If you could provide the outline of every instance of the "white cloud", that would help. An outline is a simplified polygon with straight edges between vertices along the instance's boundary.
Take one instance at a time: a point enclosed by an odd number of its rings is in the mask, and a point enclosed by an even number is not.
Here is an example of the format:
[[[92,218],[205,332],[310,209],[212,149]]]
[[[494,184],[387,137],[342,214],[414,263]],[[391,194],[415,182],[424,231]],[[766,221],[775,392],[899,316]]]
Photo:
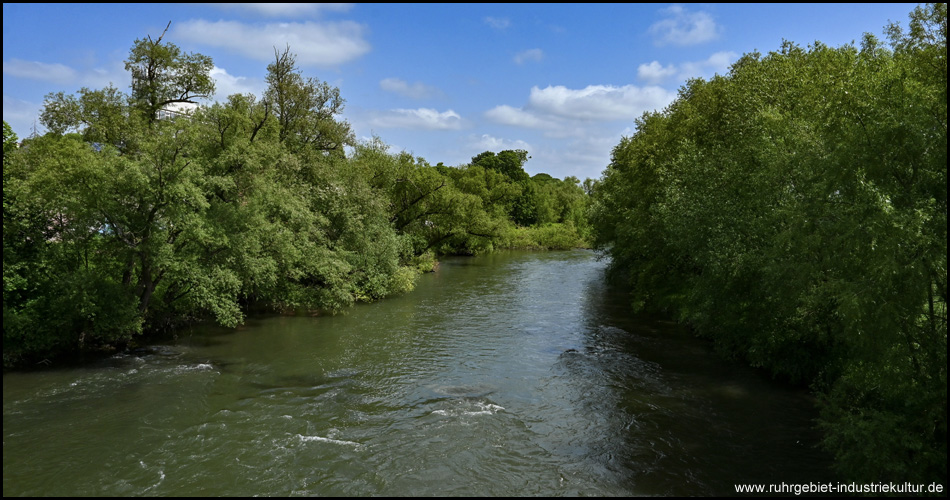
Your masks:
[[[432,87],[419,82],[411,84],[398,78],[387,78],[380,81],[380,88],[386,91],[393,92],[400,95],[414,99],[422,99],[440,97],[444,95],[438,88]]]
[[[677,73],[677,69],[673,65],[663,66],[657,61],[653,61],[648,64],[639,64],[637,72],[638,78],[652,84],[658,84],[668,79]]]
[[[485,117],[496,123],[519,127],[541,129],[556,126],[551,120],[543,118],[519,108],[506,105],[501,105],[484,112]]]
[[[225,3],[223,4],[211,4],[220,8],[231,10],[236,9],[245,10],[255,14],[271,17],[277,17],[281,16],[290,17],[298,17],[306,15],[318,15],[323,11],[346,12],[354,5],[349,3]]]
[[[684,81],[689,78],[698,77],[708,78],[716,74],[726,74],[731,64],[739,58],[738,54],[734,52],[716,52],[704,61],[685,63],[681,65],[680,74],[680,79]]]
[[[726,74],[730,66],[738,57],[738,53],[725,51],[712,54],[709,58],[703,61],[687,62],[683,63],[678,66],[671,64],[664,67],[657,60],[647,64],[641,64],[638,68],[638,78],[652,84],[656,84],[673,79],[683,83],[690,78],[709,78],[716,74]]]
[[[496,123],[530,129],[543,129],[543,137],[528,135],[534,147],[523,140],[515,141],[500,139],[487,135],[482,136],[477,144],[479,151],[520,148],[529,151],[535,159],[525,168],[532,172],[545,172],[557,178],[569,176],[598,178],[609,161],[610,152],[620,139],[621,135],[616,127],[616,121],[621,120],[631,123],[644,112],[663,108],[676,98],[676,93],[657,86],[639,87],[632,85],[620,86],[593,85],[580,89],[570,89],[563,86],[532,87],[527,104],[520,108],[506,105],[497,106],[484,113],[485,118]]]
[[[265,82],[255,79],[250,79],[246,77],[236,76],[228,74],[226,70],[216,66],[211,70],[210,75],[215,81],[215,98],[219,100],[224,100],[229,96],[235,94],[253,94],[259,98],[262,96],[266,87]]]
[[[688,12],[683,7],[675,5],[660,11],[668,17],[658,22],[649,27],[649,33],[655,37],[655,44],[660,45],[670,44],[682,46],[703,43],[718,38],[721,28],[716,24],[711,15],[703,11],[695,12]]]
[[[470,138],[470,147],[480,152],[487,151],[492,151],[497,152],[505,150],[509,150],[522,149],[530,152],[532,148],[530,144],[522,140],[514,140],[499,138],[486,134],[479,136]]]
[[[275,57],[274,50],[282,51],[288,44],[292,53],[296,54],[298,65],[332,66],[348,62],[361,56],[370,50],[370,44],[363,38],[364,26],[350,21],[318,23],[314,22],[274,23],[260,25],[251,25],[233,21],[218,21],[192,20],[175,25],[175,38],[231,50],[260,61],[272,61]]]
[[[111,84],[122,90],[127,89],[131,78],[124,68],[124,63],[118,62],[113,63],[110,68],[96,68],[80,70],[58,63],[46,63],[35,61],[25,61],[17,59],[12,59],[3,63],[3,69],[4,77],[22,78],[53,83],[59,85],[74,87],[73,91],[78,91],[80,87],[88,87],[94,89],[102,88]]]
[[[456,130],[462,128],[463,122],[460,116],[451,109],[443,112],[428,108],[420,108],[416,109],[394,109],[370,119],[370,125],[385,128],[399,128],[441,130]]]
[[[484,22],[493,28],[496,29],[502,30],[506,28],[510,25],[510,20],[506,18],[485,17]]]
[[[640,87],[629,85],[618,87],[607,85],[593,85],[580,89],[569,89],[563,86],[550,86],[543,89],[533,87],[530,93],[528,106],[529,110],[569,119],[597,121],[626,120],[633,120],[645,111],[663,108],[675,99],[675,93],[656,86]]]
[[[50,82],[60,84],[64,84],[75,83],[78,78],[78,72],[72,68],[59,63],[51,64],[34,61],[25,61],[17,59],[13,59],[3,62],[3,73],[5,77],[10,76]]]
[[[529,49],[521,52],[515,55],[514,60],[515,64],[521,65],[528,61],[541,61],[544,56],[542,49]]]

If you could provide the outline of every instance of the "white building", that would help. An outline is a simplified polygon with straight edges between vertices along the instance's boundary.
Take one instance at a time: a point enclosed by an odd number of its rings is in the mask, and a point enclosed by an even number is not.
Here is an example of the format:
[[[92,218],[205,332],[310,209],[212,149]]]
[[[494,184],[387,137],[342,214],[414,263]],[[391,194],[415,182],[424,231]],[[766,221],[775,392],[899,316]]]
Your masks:
[[[158,110],[156,118],[160,120],[162,119],[171,118],[179,116],[190,116],[198,107],[198,103],[180,102],[174,102],[166,105]]]

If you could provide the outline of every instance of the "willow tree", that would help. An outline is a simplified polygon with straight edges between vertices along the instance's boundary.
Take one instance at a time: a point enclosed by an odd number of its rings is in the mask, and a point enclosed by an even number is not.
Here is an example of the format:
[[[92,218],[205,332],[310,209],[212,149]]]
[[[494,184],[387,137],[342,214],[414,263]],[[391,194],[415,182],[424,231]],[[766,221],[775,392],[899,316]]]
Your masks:
[[[776,52],[746,54],[723,76],[688,82],[667,110],[644,115],[637,123],[637,131],[614,148],[611,163],[594,192],[593,218],[598,246],[611,254],[614,275],[630,283],[636,308],[666,310],[711,339],[724,352],[782,377],[811,385],[819,393],[826,447],[835,454],[839,471],[850,481],[946,481],[946,95],[946,4],[934,4],[912,11],[909,31],[889,25],[890,50],[868,34],[860,45],[832,48],[818,42],[806,48],[787,41]]]
[[[303,76],[296,64],[296,57],[287,46],[283,52],[275,53],[275,61],[268,65],[266,81],[268,86],[263,97],[271,104],[280,127],[280,140],[296,150],[308,148],[324,153],[342,155],[344,146],[353,145],[354,141],[349,125],[337,117],[342,113],[345,101],[340,95],[339,89],[315,78]]]
[[[5,249],[4,360],[84,347],[127,342],[141,332],[161,330],[195,318],[210,318],[228,327],[241,323],[248,303],[257,301],[280,308],[336,311],[358,300],[372,300],[411,286],[401,265],[402,244],[390,222],[387,201],[348,165],[341,146],[349,141],[349,126],[335,118],[343,102],[324,86],[295,74],[272,82],[271,96],[233,95],[226,102],[197,109],[189,116],[160,118],[155,111],[171,103],[189,101],[211,92],[211,59],[199,54],[183,54],[162,37],[135,41],[128,63],[133,83],[131,96],[111,87],[101,90],[82,89],[77,96],[50,94],[41,117],[50,132],[4,153]]]

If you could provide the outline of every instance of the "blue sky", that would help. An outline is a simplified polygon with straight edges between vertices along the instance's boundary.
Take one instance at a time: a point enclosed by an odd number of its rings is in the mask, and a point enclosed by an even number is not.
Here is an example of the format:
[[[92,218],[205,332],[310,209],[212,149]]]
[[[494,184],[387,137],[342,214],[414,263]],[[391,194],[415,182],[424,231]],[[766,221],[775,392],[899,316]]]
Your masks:
[[[395,150],[407,150],[433,164],[462,165],[484,150],[526,149],[532,157],[524,167],[531,174],[545,172],[557,177],[600,178],[620,137],[632,135],[635,117],[670,103],[686,79],[727,73],[729,65],[744,53],[777,51],[783,39],[805,46],[817,41],[835,47],[859,41],[865,31],[884,39],[884,25],[893,20],[904,26],[915,4],[260,4],[3,4],[3,117],[20,137],[28,137],[37,118],[46,93],[113,86],[128,92],[130,78],[123,65],[136,38],[159,37],[170,20],[171,26],[164,39],[187,51],[209,55],[214,61],[218,100],[236,92],[262,95],[267,64],[274,60],[274,49],[289,45],[303,74],[338,86],[346,102],[343,115],[360,140],[378,136]]]

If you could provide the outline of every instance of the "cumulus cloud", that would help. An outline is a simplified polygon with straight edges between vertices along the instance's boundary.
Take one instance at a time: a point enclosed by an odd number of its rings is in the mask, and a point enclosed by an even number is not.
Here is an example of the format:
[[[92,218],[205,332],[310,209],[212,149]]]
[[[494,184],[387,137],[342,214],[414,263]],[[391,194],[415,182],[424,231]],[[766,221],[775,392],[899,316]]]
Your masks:
[[[683,82],[690,78],[709,78],[716,74],[726,74],[730,66],[738,57],[737,53],[729,51],[713,53],[707,60],[681,63],[679,66],[671,64],[663,67],[657,60],[647,64],[641,64],[638,68],[638,78],[652,84],[657,84],[673,79]]]
[[[318,15],[324,11],[345,12],[351,9],[354,4],[346,3],[224,3],[220,4],[211,4],[220,8],[230,10],[238,9],[248,11],[254,14],[269,17],[297,17],[309,15]]]
[[[657,61],[653,61],[648,64],[639,64],[637,72],[638,78],[652,84],[659,84],[677,74],[678,72],[675,66],[671,65],[663,66]]]
[[[523,141],[506,141],[485,135],[478,145],[481,150],[493,150],[519,148],[532,152],[535,167],[560,179],[570,174],[579,178],[598,177],[609,161],[609,153],[620,138],[615,123],[622,120],[631,123],[644,112],[664,108],[676,98],[676,93],[657,86],[640,87],[632,85],[620,86],[592,85],[579,89],[571,89],[563,86],[533,87],[525,105],[519,108],[507,105],[497,106],[483,113],[486,119],[496,123],[529,129],[542,129],[544,139],[539,142],[541,149],[535,149]]]
[[[485,17],[484,22],[494,29],[502,30],[506,28],[510,25],[510,20],[506,18]]]
[[[738,59],[738,54],[734,52],[727,52],[718,52],[712,55],[707,59],[703,61],[685,63],[681,65],[680,74],[680,78],[684,80],[695,77],[702,77],[707,78],[717,74],[723,74],[727,73],[730,65]]]
[[[411,84],[399,78],[387,78],[380,81],[380,89],[414,99],[423,99],[440,97],[444,95],[438,88],[432,87],[419,82]]]
[[[544,55],[542,49],[529,49],[521,52],[515,55],[514,60],[515,64],[521,65],[528,61],[541,61]]]
[[[450,109],[443,112],[428,108],[420,108],[416,109],[394,109],[370,119],[370,125],[385,128],[399,128],[441,130],[456,130],[462,128],[463,122],[460,115]]]
[[[298,65],[332,66],[348,62],[361,56],[370,50],[370,45],[364,38],[364,26],[350,21],[317,23],[313,22],[274,23],[259,25],[244,24],[236,21],[218,21],[192,20],[175,25],[175,38],[206,45],[231,50],[260,61],[270,61],[274,59],[274,49],[283,50],[288,44],[292,53],[296,54]]]
[[[235,94],[253,94],[258,97],[262,96],[266,86],[262,80],[255,79],[251,79],[241,76],[236,76],[228,74],[226,70],[215,66],[210,72],[210,76],[215,80],[215,98],[219,100],[224,100],[229,96]]]
[[[494,151],[513,150],[520,149],[528,151],[532,149],[531,145],[522,140],[513,140],[494,137],[488,134],[483,134],[480,136],[473,136],[470,141],[469,145],[472,149],[480,151]]]
[[[551,120],[543,118],[534,114],[521,109],[506,105],[501,105],[493,108],[484,113],[486,118],[496,123],[506,125],[527,128],[541,129],[550,128],[556,125]]]
[[[561,87],[533,88],[529,101],[521,108],[506,105],[496,106],[483,115],[492,122],[524,128],[525,137],[515,140],[486,134],[471,138],[470,146],[474,151],[514,149],[525,149],[534,157],[526,168],[531,172],[545,172],[557,178],[574,176],[580,179],[599,177],[610,161],[610,153],[622,136],[632,134],[630,124],[645,111],[663,108],[675,99],[676,94],[657,87],[640,88],[633,86],[615,87],[602,85],[576,89]],[[618,128],[616,120],[624,120],[628,123]],[[543,135],[538,135],[530,129],[542,129]]]
[[[674,100],[676,94],[657,86],[641,87],[630,85],[619,87],[607,85],[593,85],[580,89],[569,89],[563,86],[549,86],[543,89],[532,87],[527,109],[550,115],[569,119],[595,121],[632,120],[648,110],[660,109]]]
[[[718,38],[721,28],[716,24],[711,15],[703,11],[695,12],[688,12],[683,7],[674,5],[661,11],[666,17],[649,27],[649,33],[654,36],[656,45],[665,45],[669,44],[682,46],[703,43]]]

